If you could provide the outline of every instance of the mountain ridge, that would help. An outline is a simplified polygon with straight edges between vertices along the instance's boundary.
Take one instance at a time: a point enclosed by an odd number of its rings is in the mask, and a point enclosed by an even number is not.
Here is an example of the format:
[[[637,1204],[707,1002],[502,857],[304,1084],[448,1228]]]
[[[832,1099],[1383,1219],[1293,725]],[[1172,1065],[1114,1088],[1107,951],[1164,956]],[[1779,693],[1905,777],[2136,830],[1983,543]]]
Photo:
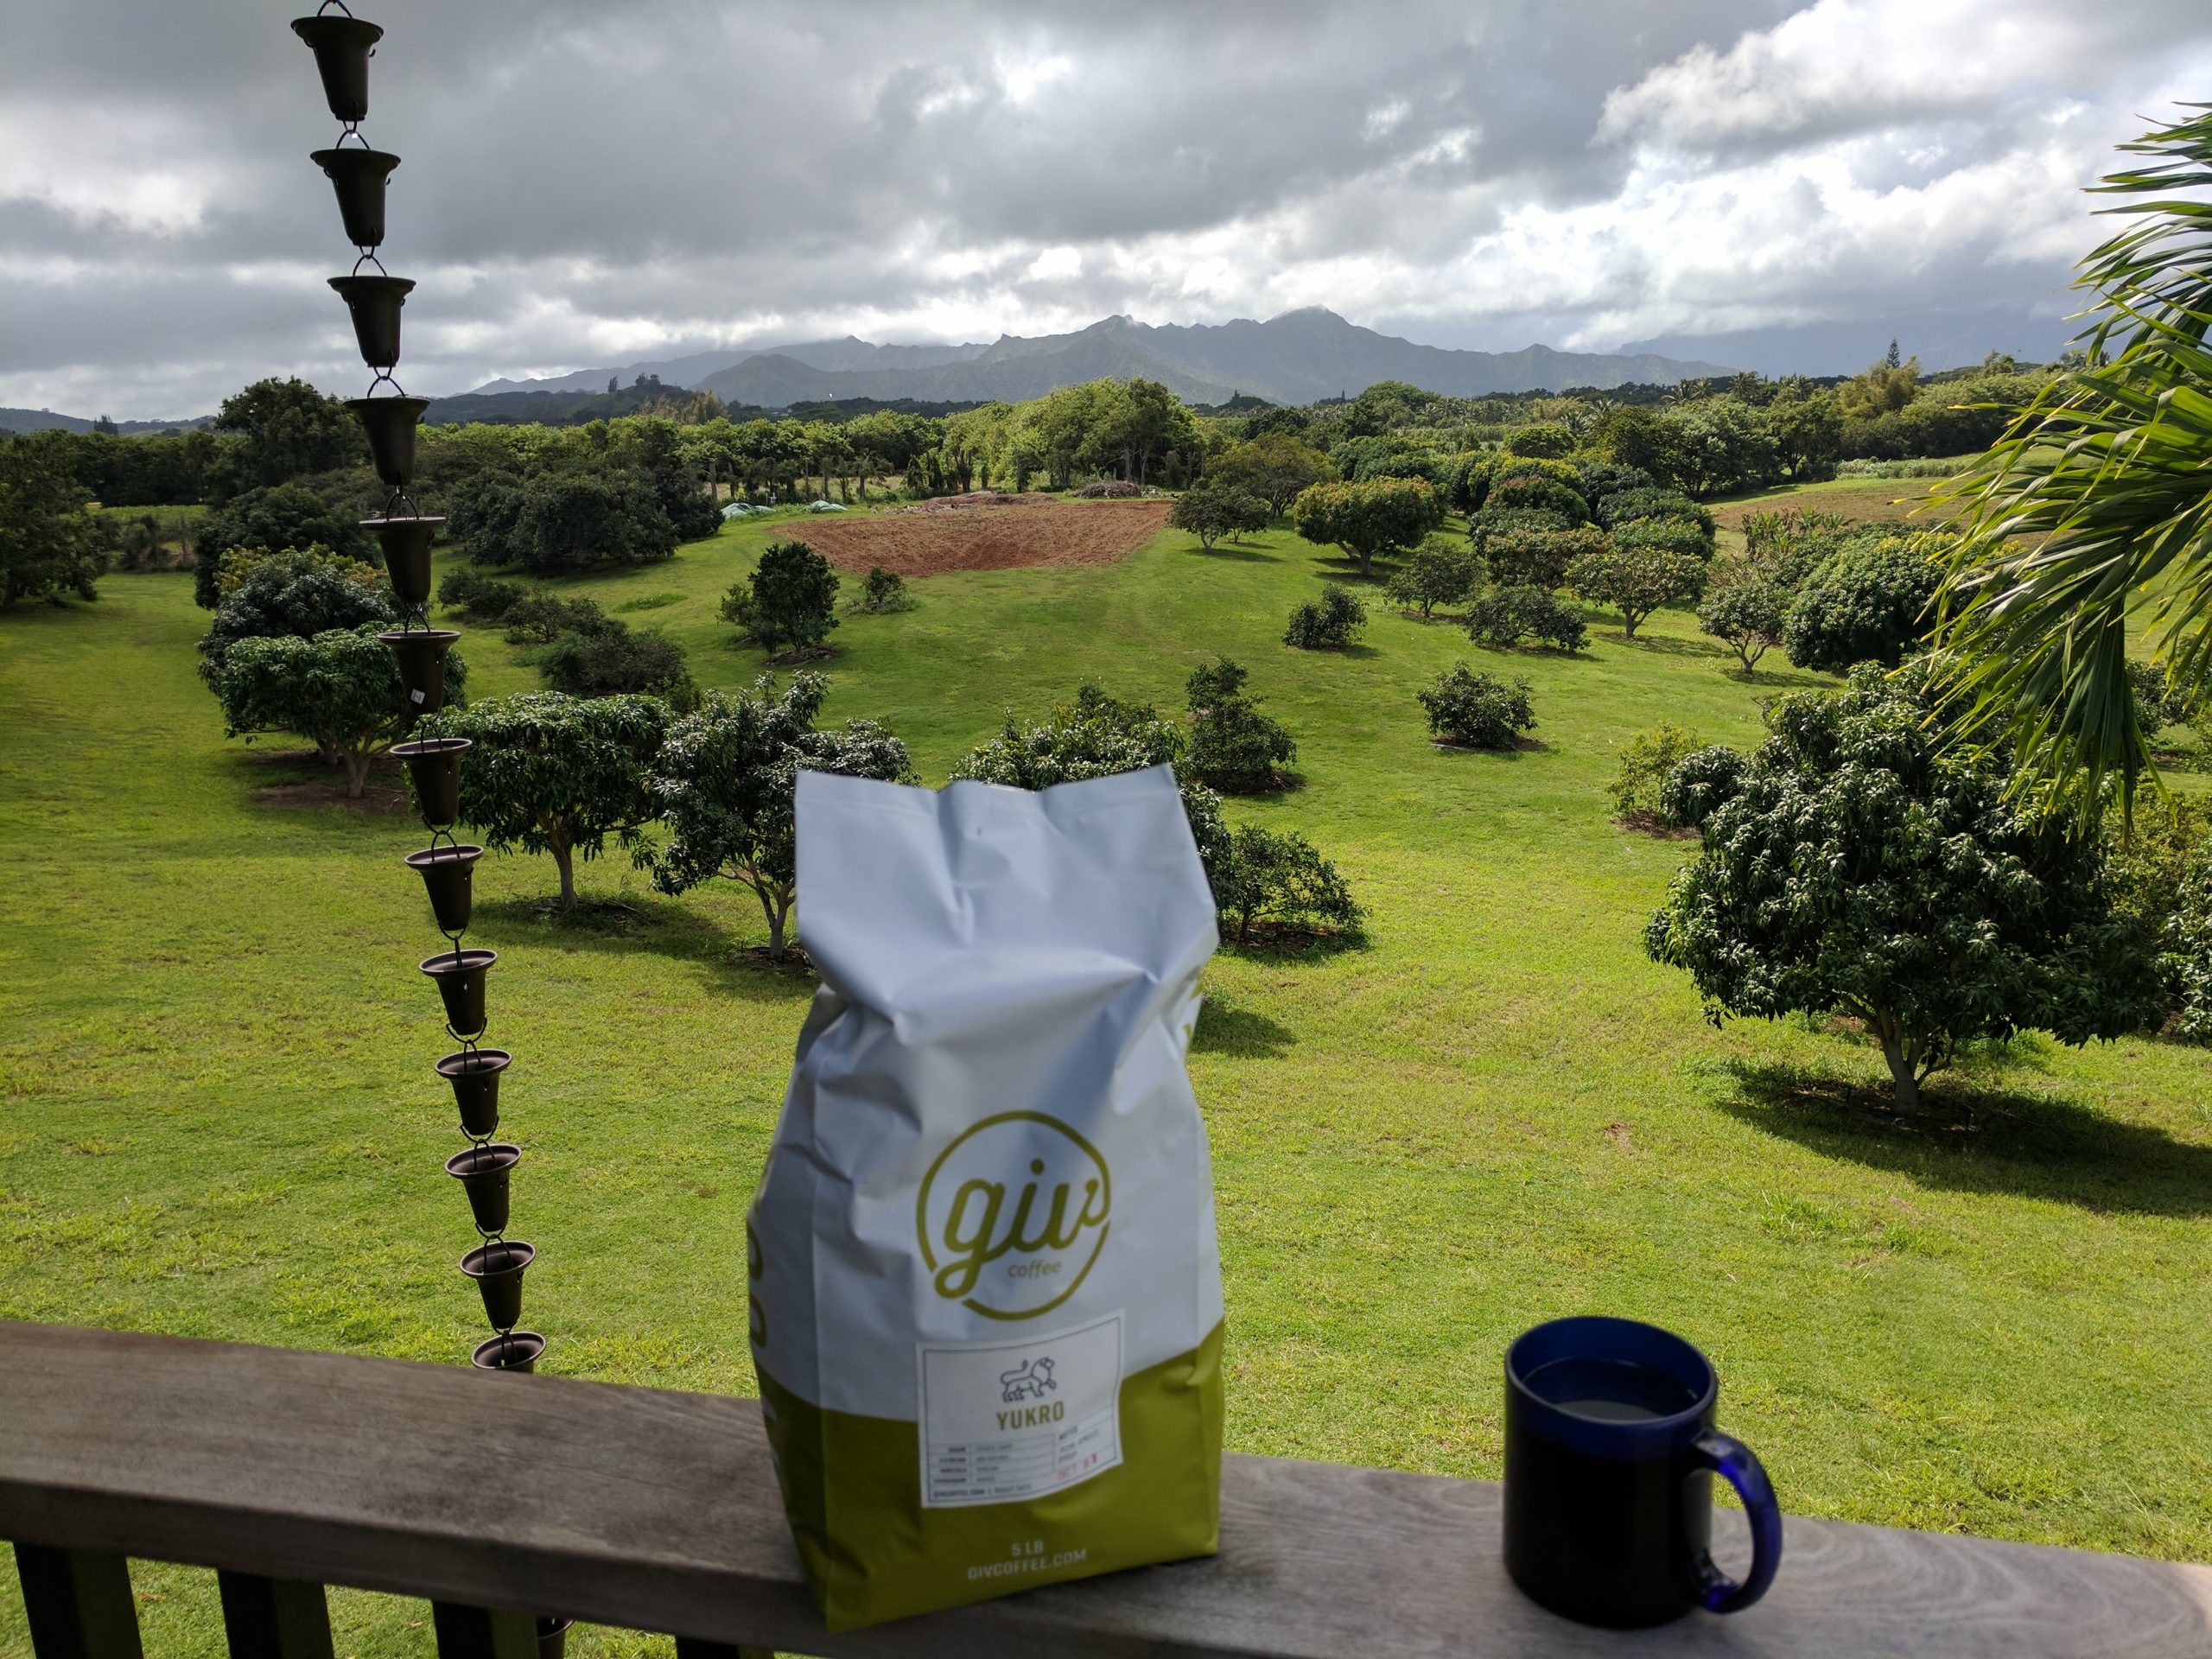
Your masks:
[[[496,379],[467,393],[588,390],[610,377],[625,385],[639,374],[657,375],[668,387],[710,391],[728,403],[770,407],[855,397],[930,401],[1019,401],[1102,376],[1157,379],[1187,402],[1217,404],[1239,391],[1286,404],[1356,393],[1379,380],[1404,380],[1440,395],[1460,396],[1656,383],[1730,374],[1728,366],[1647,352],[1583,354],[1535,344],[1516,352],[1490,353],[1426,346],[1355,325],[1325,308],[1312,306],[1262,321],[1243,318],[1220,324],[1146,324],[1119,314],[1066,334],[941,346],[884,346],[853,338],[715,351],[535,379]]]

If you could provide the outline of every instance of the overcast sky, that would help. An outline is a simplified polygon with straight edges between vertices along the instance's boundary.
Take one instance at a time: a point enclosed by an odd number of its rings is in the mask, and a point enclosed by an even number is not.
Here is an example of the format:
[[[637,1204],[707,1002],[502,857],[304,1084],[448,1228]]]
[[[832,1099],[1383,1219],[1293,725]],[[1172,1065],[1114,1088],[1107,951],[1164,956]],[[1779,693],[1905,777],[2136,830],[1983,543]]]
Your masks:
[[[1439,346],[1610,349],[1637,342],[1764,369],[1858,367],[1893,334],[1932,362],[2054,351],[2068,333],[2067,270],[2101,232],[2081,188],[2111,164],[2110,147],[2212,89],[2212,4],[2197,0],[1580,0],[1052,5],[668,0],[360,0],[359,14],[385,24],[365,133],[404,159],[391,184],[388,267],[416,279],[400,379],[424,393],[720,345],[851,334],[892,342],[1058,332],[1121,311],[1148,322],[1214,321],[1322,303],[1357,322]],[[305,156],[334,134],[307,50],[285,27],[299,0],[0,0],[0,404],[129,418],[194,415],[260,375],[294,372],[349,396],[366,382],[327,276],[350,265],[328,185]]]

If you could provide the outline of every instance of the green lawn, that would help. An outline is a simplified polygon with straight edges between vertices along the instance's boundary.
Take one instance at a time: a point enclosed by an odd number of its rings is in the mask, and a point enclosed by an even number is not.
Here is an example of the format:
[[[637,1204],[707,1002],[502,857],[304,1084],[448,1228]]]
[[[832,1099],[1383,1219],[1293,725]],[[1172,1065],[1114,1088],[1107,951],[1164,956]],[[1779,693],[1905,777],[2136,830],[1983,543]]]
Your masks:
[[[1706,1026],[1687,979],[1643,959],[1641,925],[1688,847],[1616,828],[1602,792],[1623,741],[1665,717],[1720,741],[1754,740],[1758,698],[1815,679],[1780,669],[1745,684],[1685,614],[1665,613],[1632,645],[1608,621],[1579,659],[1474,651],[1455,627],[1378,612],[1353,655],[1294,653],[1277,643],[1287,611],[1316,586],[1312,550],[1278,533],[1207,556],[1169,533],[1120,567],[948,576],[914,584],[920,609],[844,621],[830,713],[887,719],[933,782],[1010,707],[1033,712],[1085,677],[1176,707],[1190,665],[1226,650],[1300,741],[1304,789],[1230,814],[1302,830],[1338,861],[1374,915],[1368,948],[1306,959],[1218,958],[1192,1067],[1212,1135],[1230,1316],[1230,1443],[1234,1449],[1496,1477],[1502,1349],[1527,1325],[1574,1310],[1628,1313],[1684,1331],[1720,1365],[1724,1424],[1759,1449],[1793,1511],[2178,1557],[2212,1558],[2212,1116],[2202,1051],[2141,1040],[2077,1053],[2032,1039],[1979,1065],[1971,1129],[1906,1134],[1805,1102],[1803,1084],[1877,1078],[1878,1055],[1815,1024]],[[268,803],[264,790],[324,776],[268,746],[227,741],[194,665],[189,577],[110,577],[99,603],[0,616],[0,1313],[460,1363],[479,1332],[475,1297],[452,1263],[474,1234],[440,1163],[459,1138],[431,1060],[447,1046],[416,961],[437,943],[404,852],[422,838],[403,817]],[[527,1307],[562,1374],[747,1393],[741,1230],[810,984],[733,960],[764,932],[748,893],[658,899],[623,861],[584,867],[586,896],[625,900],[635,919],[549,922],[550,861],[493,858],[480,874],[477,941],[497,946],[492,1039],[516,1051],[503,1125],[525,1145],[513,1230],[540,1246]],[[714,610],[775,527],[751,525],[684,549],[671,564],[569,586],[684,642],[702,683],[735,685],[761,671]],[[1501,757],[1433,748],[1413,692],[1459,656],[1533,681],[1541,747]],[[207,1575],[142,1564],[149,1650],[213,1654],[220,1641]],[[428,1652],[419,1604],[336,1597],[341,1656]],[[493,632],[467,639],[480,696],[537,683]],[[0,1575],[0,1653],[27,1652],[11,1575]],[[585,1651],[630,1651],[642,1639],[593,1632]]]

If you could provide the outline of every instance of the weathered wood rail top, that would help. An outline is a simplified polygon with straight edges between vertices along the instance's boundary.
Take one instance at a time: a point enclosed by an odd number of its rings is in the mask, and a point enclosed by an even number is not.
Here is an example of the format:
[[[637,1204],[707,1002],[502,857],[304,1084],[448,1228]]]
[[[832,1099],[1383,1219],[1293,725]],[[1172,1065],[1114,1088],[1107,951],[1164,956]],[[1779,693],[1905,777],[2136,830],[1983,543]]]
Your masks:
[[[1500,1567],[1500,1494],[1493,1484],[1256,1457],[1228,1459],[1220,1557],[1026,1592],[983,1605],[835,1637],[825,1634],[802,1585],[753,1401],[102,1331],[0,1322],[0,1537],[20,1542],[196,1564],[282,1580],[334,1583],[493,1609],[556,1611],[595,1622],[822,1656],[1818,1656],[1820,1659],[1907,1656],[2205,1659],[2212,1656],[2212,1568],[1810,1520],[1791,1520],[1781,1577],[1763,1605],[1726,1620],[1700,1614],[1658,1630],[1618,1636],[1554,1619],[1517,1595]]]

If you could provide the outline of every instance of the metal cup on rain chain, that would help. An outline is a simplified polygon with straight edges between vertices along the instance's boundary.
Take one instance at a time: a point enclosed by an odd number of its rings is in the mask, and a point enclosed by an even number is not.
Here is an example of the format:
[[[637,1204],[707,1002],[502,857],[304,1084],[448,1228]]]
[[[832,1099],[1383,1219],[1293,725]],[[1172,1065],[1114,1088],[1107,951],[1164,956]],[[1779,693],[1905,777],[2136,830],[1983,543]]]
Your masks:
[[[495,1234],[504,1230],[509,1217],[510,1175],[521,1157],[519,1147],[507,1143],[489,1143],[467,1148],[446,1160],[446,1172],[461,1183],[469,1202],[479,1232]]]
[[[423,849],[405,855],[404,862],[423,876],[439,931],[450,937],[466,931],[472,910],[472,869],[482,855],[482,848],[470,844],[455,844]]]
[[[461,636],[453,629],[385,630],[378,636],[393,652],[401,673],[408,709],[417,715],[438,713],[445,705],[445,658],[453,644]]]
[[[536,1332],[517,1330],[496,1336],[477,1345],[471,1356],[471,1363],[479,1369],[530,1373],[547,1347],[546,1338]]]
[[[406,296],[416,286],[414,280],[388,276],[353,275],[327,279],[330,286],[346,302],[356,334],[358,347],[365,364],[374,369],[391,370],[400,359],[401,312]]]
[[[420,810],[426,823],[433,829],[448,828],[458,821],[459,757],[473,746],[469,739],[442,736],[394,745],[390,752],[406,764]],[[442,669],[439,687],[442,690]]]
[[[344,400],[361,423],[371,452],[373,469],[388,490],[404,491],[415,472],[416,427],[430,400],[418,397],[385,396]]]
[[[313,51],[328,105],[335,119],[350,125],[365,119],[368,111],[368,67],[373,48],[385,31],[378,25],[349,16],[316,16],[295,19],[289,26]]]
[[[480,1032],[486,1025],[486,976],[498,959],[496,950],[454,948],[425,959],[419,964],[421,972],[431,977],[440,990],[448,1023],[454,1033],[466,1036]]]
[[[523,1274],[534,1259],[534,1247],[525,1243],[512,1241],[493,1241],[469,1250],[461,1260],[461,1270],[477,1282],[488,1322],[496,1331],[512,1330],[520,1318]]]
[[[372,249],[380,245],[385,236],[385,202],[387,178],[402,160],[397,155],[370,149],[339,147],[311,152],[311,158],[333,181],[346,238],[359,249]]]
[[[495,1132],[499,1122],[499,1087],[501,1073],[512,1064],[512,1055],[502,1049],[486,1048],[463,1051],[444,1056],[436,1062],[435,1070],[451,1083],[465,1132],[473,1137],[487,1136]]]
[[[362,528],[374,535],[379,543],[395,600],[404,611],[426,607],[432,592],[431,543],[445,520],[442,516],[402,517],[360,520]]]

